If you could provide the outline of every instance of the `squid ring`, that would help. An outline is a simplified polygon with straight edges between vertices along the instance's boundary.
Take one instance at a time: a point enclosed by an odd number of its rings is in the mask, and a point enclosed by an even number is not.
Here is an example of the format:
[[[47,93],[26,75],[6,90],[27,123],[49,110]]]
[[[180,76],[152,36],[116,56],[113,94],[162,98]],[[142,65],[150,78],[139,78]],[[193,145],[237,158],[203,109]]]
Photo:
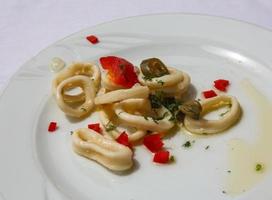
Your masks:
[[[96,65],[89,63],[74,63],[67,68],[58,73],[54,79],[52,85],[52,91],[55,96],[56,92],[56,91],[59,84],[66,79],[76,75],[82,75],[90,77],[90,78],[94,83],[96,90],[99,86],[101,77],[100,70]],[[64,97],[64,101],[73,103],[83,101],[85,97],[83,93],[81,93],[77,95],[71,95],[65,94]],[[69,87],[68,86],[65,90],[69,89]]]
[[[184,93],[186,93],[190,85],[191,80],[190,77],[187,73],[183,72],[183,80],[176,85],[164,87],[164,85],[161,85],[161,88],[155,89],[151,91],[161,91],[168,95],[173,95],[177,97],[181,97]]]
[[[89,113],[90,111],[94,106],[95,88],[93,83],[88,77],[80,75],[77,75],[66,79],[59,84],[57,88],[56,98],[58,106],[59,106],[64,113],[70,116],[75,117],[81,117]],[[69,85],[69,87],[81,87],[83,90],[85,95],[85,100],[83,104],[76,108],[74,108],[70,105],[69,105],[64,101],[63,92],[64,94],[64,89],[66,85]]]
[[[224,115],[221,119],[215,120],[208,120],[201,118],[198,120],[193,119],[188,116],[185,117],[184,121],[184,125],[186,129],[193,133],[200,134],[212,134],[220,132],[227,129],[237,122],[239,119],[241,114],[241,110],[240,105],[238,101],[235,97],[226,95],[220,95],[200,102],[202,106],[202,111],[201,116],[205,115],[207,113],[220,107],[222,107],[226,105],[231,105],[230,111]]]
[[[131,168],[133,164],[132,156],[133,154],[130,148],[116,142],[116,141],[106,138],[102,135],[97,133],[90,129],[82,128],[75,131],[72,136],[72,140],[73,150],[78,154],[89,159],[94,160],[109,169],[115,171],[123,171]]]
[[[105,130],[107,134],[107,138],[109,134],[112,139],[114,139],[118,138],[122,131],[117,128],[118,127],[108,130],[107,129],[108,126],[111,125],[115,126],[105,110],[103,109],[99,111],[100,120],[103,125],[104,128],[105,126]],[[128,134],[129,141],[131,142],[135,142],[139,140],[146,135],[146,131],[144,130],[136,130],[135,132]]]
[[[129,113],[125,110],[125,107],[131,107],[135,109],[139,108],[148,110],[150,109],[150,105],[147,99],[127,99],[114,105],[114,109],[115,113],[120,119],[122,121],[128,125],[140,129],[148,130],[153,131],[165,131],[171,129],[174,125],[170,120],[171,116],[170,114],[163,119],[157,121],[152,119],[153,118],[146,118],[146,117],[133,114]],[[159,115],[161,115],[167,112],[168,114],[168,112],[164,107],[162,110],[161,108]]]
[[[109,92],[96,97],[95,99],[95,103],[96,105],[101,104],[107,104],[119,101],[126,99],[133,98],[147,98],[149,94],[149,88],[145,86],[136,86],[129,89],[121,89]]]
[[[179,83],[180,82],[184,79],[184,73],[176,69],[168,67],[168,70],[170,74],[164,75],[160,77],[155,77],[150,80],[146,80],[145,81],[144,76],[141,71],[140,69],[140,73],[138,76],[139,82],[143,85],[145,85],[151,88],[160,88],[170,86],[172,86]]]

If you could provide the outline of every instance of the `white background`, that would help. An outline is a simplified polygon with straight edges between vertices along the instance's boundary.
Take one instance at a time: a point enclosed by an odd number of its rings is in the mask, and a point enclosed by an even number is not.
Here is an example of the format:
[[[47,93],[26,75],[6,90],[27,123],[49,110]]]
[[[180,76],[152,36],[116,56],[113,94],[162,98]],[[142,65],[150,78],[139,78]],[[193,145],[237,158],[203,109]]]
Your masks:
[[[155,13],[176,12],[197,13],[229,17],[257,24],[267,28],[272,28],[272,0],[0,0],[0,91],[4,87],[8,80],[12,75],[22,64],[35,55],[41,50],[57,40],[81,29],[104,22],[124,17]]]

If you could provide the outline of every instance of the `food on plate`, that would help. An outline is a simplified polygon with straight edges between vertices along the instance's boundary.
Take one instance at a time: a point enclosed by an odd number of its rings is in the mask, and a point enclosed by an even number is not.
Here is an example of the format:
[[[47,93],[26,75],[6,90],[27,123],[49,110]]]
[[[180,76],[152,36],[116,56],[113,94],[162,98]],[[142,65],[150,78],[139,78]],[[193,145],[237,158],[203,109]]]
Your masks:
[[[133,163],[132,158],[133,153],[130,148],[115,141],[104,137],[104,136],[90,129],[82,128],[75,131],[72,135],[73,148],[75,152],[82,156],[86,157],[92,160],[94,160],[111,170],[117,171],[121,171],[126,170],[132,167]]]
[[[99,40],[97,36],[93,35],[90,35],[85,38],[90,42],[90,43],[95,44],[99,43]]]
[[[133,166],[133,145],[138,144],[143,140],[143,144],[153,153],[153,161],[160,164],[169,163],[173,157],[169,151],[163,148],[163,138],[170,130],[176,126],[183,126],[188,130],[194,134],[211,134],[221,132],[228,128],[238,121],[241,111],[238,100],[234,97],[226,95],[218,95],[212,90],[202,92],[206,99],[200,101],[192,99],[185,101],[183,97],[187,97],[187,92],[191,83],[191,78],[186,72],[170,67],[165,64],[158,58],[150,58],[142,61],[139,68],[135,66],[130,62],[123,58],[112,56],[106,56],[99,59],[102,69],[93,64],[87,63],[76,63],[63,70],[58,73],[53,81],[53,93],[60,108],[66,115],[77,118],[88,117],[94,109],[99,113],[100,123],[92,123],[88,125],[88,129],[84,127],[73,132],[72,140],[74,151],[80,155],[96,161],[111,170],[117,171],[121,171],[129,169]],[[230,111],[217,120],[209,120],[203,119],[204,114],[226,105],[231,105]],[[229,80],[219,79],[214,82],[217,89],[224,92],[229,85]],[[74,95],[67,93],[73,89],[77,89],[81,87],[81,92]]]
[[[89,63],[77,62],[79,63],[74,63],[68,67],[59,72],[55,77],[52,84],[52,91],[55,96],[56,92],[56,91],[59,84],[66,79],[70,77],[72,77],[76,75],[83,75],[88,77],[93,81],[96,88],[97,90],[100,86],[100,82],[101,76],[99,67],[93,64]],[[66,96],[67,101],[69,101],[70,94]],[[78,95],[82,98],[84,95],[82,94]],[[74,101],[74,97],[70,97],[73,99]]]
[[[89,78],[85,76],[81,75],[76,75],[66,79],[59,84],[56,91],[56,101],[58,105],[61,109],[66,115],[79,118],[88,114],[92,110],[94,106],[95,88],[93,81]],[[84,95],[84,102],[77,107],[74,107],[65,101],[65,90],[68,88],[76,88],[74,87],[78,87],[82,88]],[[77,97],[76,97],[70,98],[73,97],[69,95],[69,100],[71,103],[72,99],[74,98],[76,103],[78,101]]]
[[[112,106],[106,105],[103,110],[102,108],[99,112],[99,114],[100,120],[105,130],[105,136],[110,138],[115,139],[119,137],[122,132],[122,131],[119,127],[119,126],[124,125],[119,119],[117,115],[115,113],[112,107],[114,106]],[[147,131],[142,129],[138,129],[130,126],[131,129],[135,129],[131,131],[127,131],[129,141],[133,143],[136,142],[141,139],[146,135]]]
[[[132,98],[142,98],[146,99],[147,98],[149,94],[149,90],[148,87],[144,86],[134,86],[134,87],[127,89],[120,89],[108,92],[104,94],[98,95],[95,99],[95,103],[96,105],[103,104],[107,104],[116,102]]]
[[[139,82],[136,74],[134,65],[125,59],[114,56],[108,56],[106,57],[102,57],[101,56],[100,61],[102,68],[107,71],[106,72],[104,76],[102,76],[102,84],[106,82],[109,84],[104,85],[108,90],[124,88],[130,88]]]
[[[114,107],[115,114],[119,117],[120,120],[128,125],[141,129],[153,131],[166,131],[170,129],[174,126],[174,123],[170,120],[171,116],[170,112],[165,108],[163,107],[155,110],[155,109],[152,110],[150,103],[147,99],[129,99],[125,100],[115,104]],[[142,112],[139,112],[141,108]],[[137,113],[141,113],[142,114],[137,114]]]
[[[212,134],[224,131],[225,130],[230,127],[238,121],[240,117],[241,113],[241,111],[240,106],[238,101],[235,97],[227,95],[221,95],[215,97],[204,100],[203,99],[200,103],[202,108],[202,112],[199,114],[201,115],[200,119],[194,119],[188,115],[185,116],[184,123],[185,128],[189,130],[190,132],[198,134]],[[203,116],[207,113],[211,111],[219,108],[224,106],[230,106],[230,110],[224,115],[219,119],[215,120],[211,120],[203,119]]]
[[[190,83],[190,76],[186,73],[171,67],[166,67],[161,60],[160,60],[156,58],[153,58],[145,60],[141,63],[141,69],[138,76],[139,82],[143,85],[145,85],[149,87],[153,92],[156,91],[161,91],[169,95],[170,96],[174,96],[177,98],[181,98],[182,95],[186,93],[189,87]]]
[[[180,107],[180,111],[186,115],[188,117],[190,117],[196,120],[198,120],[202,111],[202,106],[199,101],[195,100],[189,100],[191,101],[184,102]]]

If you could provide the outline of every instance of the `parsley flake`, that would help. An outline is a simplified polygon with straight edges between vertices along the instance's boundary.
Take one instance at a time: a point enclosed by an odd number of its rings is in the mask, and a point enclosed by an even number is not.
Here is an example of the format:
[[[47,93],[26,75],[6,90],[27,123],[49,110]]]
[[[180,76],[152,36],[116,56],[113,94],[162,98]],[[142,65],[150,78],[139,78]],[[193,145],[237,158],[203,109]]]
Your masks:
[[[105,128],[107,132],[112,131],[116,129],[116,127],[117,126],[113,125],[110,121],[106,126]]]
[[[165,83],[161,80],[157,80],[155,81],[163,86],[164,84]]]
[[[257,171],[259,171],[263,170],[263,165],[259,163],[257,163],[255,167],[256,172]]]
[[[192,146],[192,145],[190,141],[186,141],[182,146],[186,148],[188,148]]]
[[[222,117],[228,113],[229,113],[230,110],[228,110],[220,114],[220,117]]]
[[[170,163],[175,162],[175,158],[172,154],[169,159],[169,162],[172,162]]]

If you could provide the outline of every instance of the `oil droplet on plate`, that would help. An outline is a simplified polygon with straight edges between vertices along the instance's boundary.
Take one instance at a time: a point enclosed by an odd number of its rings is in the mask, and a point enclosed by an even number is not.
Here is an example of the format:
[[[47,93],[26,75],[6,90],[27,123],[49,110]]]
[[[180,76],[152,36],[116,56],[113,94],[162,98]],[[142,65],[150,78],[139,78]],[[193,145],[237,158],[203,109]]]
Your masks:
[[[50,67],[51,71],[56,73],[57,72],[58,72],[64,68],[65,67],[65,63],[61,58],[55,57],[53,58],[52,59],[50,65]]]

